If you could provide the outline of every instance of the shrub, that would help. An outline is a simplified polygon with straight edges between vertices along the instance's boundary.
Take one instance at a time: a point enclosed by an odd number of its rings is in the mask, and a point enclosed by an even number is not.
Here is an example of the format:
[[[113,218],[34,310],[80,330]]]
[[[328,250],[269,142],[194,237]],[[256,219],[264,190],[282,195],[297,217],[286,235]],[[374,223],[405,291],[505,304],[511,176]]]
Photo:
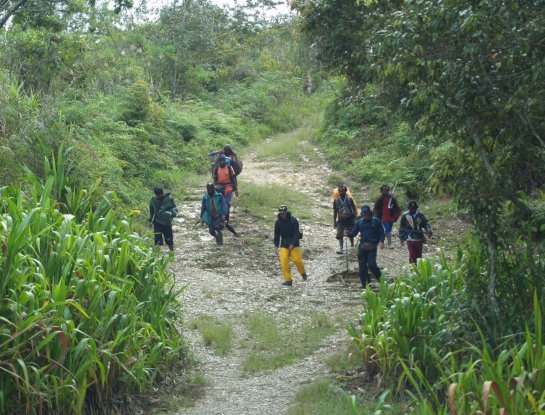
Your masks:
[[[2,188],[0,192],[0,271],[1,319],[3,323],[0,335],[0,353],[3,369],[0,373],[0,410],[4,413],[44,411],[82,414],[86,405],[105,414],[112,403],[109,398],[113,392],[142,390],[156,379],[164,363],[180,357],[184,345],[175,325],[179,310],[173,277],[166,271],[166,261],[156,255],[146,242],[132,231],[127,219],[117,217],[112,208],[112,196],[107,195],[95,204],[92,192],[68,186],[61,162],[45,168],[48,175],[43,184],[36,179],[29,195],[14,187]]]

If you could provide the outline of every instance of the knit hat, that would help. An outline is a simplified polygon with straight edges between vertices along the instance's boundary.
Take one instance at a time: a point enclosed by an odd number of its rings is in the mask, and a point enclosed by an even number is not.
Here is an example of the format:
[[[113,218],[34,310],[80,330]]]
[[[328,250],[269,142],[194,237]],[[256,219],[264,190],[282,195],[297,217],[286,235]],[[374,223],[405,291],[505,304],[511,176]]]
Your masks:
[[[156,186],[155,188],[154,186],[154,191],[155,195],[158,195],[163,193],[163,189],[160,187]]]
[[[361,208],[361,214],[362,216],[367,213],[371,213],[371,210],[369,205],[363,205]]]

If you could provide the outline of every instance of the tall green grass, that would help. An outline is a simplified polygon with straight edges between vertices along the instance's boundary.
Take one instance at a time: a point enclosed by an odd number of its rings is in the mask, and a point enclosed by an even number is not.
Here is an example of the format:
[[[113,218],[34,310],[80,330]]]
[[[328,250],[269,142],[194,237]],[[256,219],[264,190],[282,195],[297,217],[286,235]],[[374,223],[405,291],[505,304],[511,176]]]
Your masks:
[[[93,193],[67,185],[62,162],[46,165],[47,176],[44,183],[35,178],[31,190],[25,193],[14,187],[0,188],[0,299],[0,413],[37,413],[82,414],[87,406],[105,413],[109,408],[113,391],[142,391],[157,378],[164,363],[178,358],[183,350],[183,342],[175,326],[180,311],[173,276],[166,271],[166,261],[155,254],[150,246],[139,236],[132,232],[128,221],[116,215],[112,208],[112,196],[105,196],[95,202]]]
[[[407,269],[404,275],[388,284],[383,281],[377,293],[368,290],[364,293],[365,305],[360,321],[349,326],[348,330],[369,372],[376,374],[382,384],[412,397],[415,414],[479,413],[540,414],[545,413],[545,350],[543,335],[540,283],[534,286],[534,308],[518,307],[519,327],[525,327],[521,332],[513,331],[513,318],[506,316],[505,325],[512,334],[501,337],[495,336],[501,329],[483,331],[481,309],[475,302],[474,283],[469,282],[468,278],[476,279],[486,268],[469,245],[448,263],[443,255],[436,263],[421,259],[415,268]],[[519,295],[524,298],[532,284],[527,281],[521,284]]]

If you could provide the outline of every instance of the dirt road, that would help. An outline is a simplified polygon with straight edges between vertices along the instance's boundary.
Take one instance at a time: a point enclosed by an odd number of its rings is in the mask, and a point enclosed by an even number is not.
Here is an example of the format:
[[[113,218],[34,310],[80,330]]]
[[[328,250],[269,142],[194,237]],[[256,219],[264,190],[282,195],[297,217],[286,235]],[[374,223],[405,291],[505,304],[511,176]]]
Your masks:
[[[210,347],[205,346],[198,331],[185,328],[184,333],[208,381],[203,394],[193,407],[180,410],[178,414],[207,415],[284,414],[295,393],[302,385],[326,376],[328,372],[323,360],[333,353],[345,350],[347,338],[343,323],[339,323],[335,333],[324,340],[319,349],[291,365],[269,372],[244,376],[242,365],[248,350],[241,346],[247,330],[243,322],[248,313],[268,313],[283,321],[301,324],[306,324],[304,315],[323,312],[340,322],[355,318],[362,303],[359,292],[359,280],[341,281],[330,276],[346,269],[346,258],[335,253],[337,246],[332,225],[332,203],[325,181],[331,172],[324,161],[314,161],[320,157],[302,157],[297,163],[286,159],[256,160],[255,154],[246,154],[244,158],[245,166],[242,175],[244,181],[266,186],[274,182],[307,193],[313,220],[300,221],[304,232],[304,238],[301,245],[309,279],[306,283],[296,276],[292,287],[284,287],[272,244],[273,228],[265,228],[253,217],[242,214],[235,200],[232,220],[242,237],[236,238],[226,232],[225,245],[219,250],[206,229],[195,224],[207,178],[203,178],[203,189],[195,191],[195,198],[180,204],[180,215],[175,225],[176,258],[173,269],[180,284],[189,284],[181,298],[188,321],[204,314],[232,322],[235,334],[234,349],[225,356],[217,356]],[[407,259],[406,250],[398,245],[395,249],[379,252],[378,263],[380,267],[389,269],[390,274],[397,274]],[[359,205],[372,202],[364,189],[353,189]],[[349,268],[357,271],[357,260],[354,254],[349,258]],[[290,206],[296,217],[300,206]],[[303,143],[308,151],[317,151],[307,143]],[[270,211],[273,217],[276,206],[271,206]]]

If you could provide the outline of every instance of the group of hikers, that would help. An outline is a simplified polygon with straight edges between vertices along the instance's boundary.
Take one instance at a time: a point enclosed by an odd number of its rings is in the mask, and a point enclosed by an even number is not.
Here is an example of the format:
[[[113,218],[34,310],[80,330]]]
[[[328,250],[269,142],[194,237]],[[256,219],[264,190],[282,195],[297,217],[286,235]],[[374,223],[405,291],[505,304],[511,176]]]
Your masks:
[[[355,200],[345,185],[339,184],[333,192],[333,226],[337,229],[336,237],[339,241],[339,249],[337,253],[343,254],[343,243],[344,237],[348,237],[353,248],[354,246],[354,239],[359,233],[360,237],[358,252],[359,275],[363,290],[370,282],[369,269],[379,282],[381,271],[376,262],[377,248],[384,249],[384,242],[386,238],[388,249],[394,249],[392,234],[393,224],[401,217],[399,229],[399,237],[402,244],[407,243],[410,263],[416,263],[418,258],[422,258],[422,251],[426,236],[431,237],[432,231],[431,226],[425,216],[418,211],[418,203],[414,199],[408,202],[407,210],[403,214],[396,199],[390,191],[389,185],[383,184],[380,189],[381,194],[374,203],[373,209],[368,205],[363,205],[359,214]]]
[[[372,208],[366,204],[362,206],[360,212],[351,191],[344,184],[340,184],[333,189],[333,224],[339,244],[338,254],[347,253],[343,248],[345,236],[350,241],[350,245],[354,249],[354,238],[359,235],[359,243],[357,251],[360,281],[364,290],[370,282],[369,269],[378,281],[382,273],[376,262],[377,248],[383,250],[385,240],[389,249],[394,249],[392,238],[392,229],[395,222],[400,219],[399,236],[402,245],[406,242],[409,255],[409,263],[415,263],[422,255],[423,245],[427,237],[433,236],[431,226],[426,218],[419,210],[416,200],[409,200],[407,211],[403,213],[388,184],[381,185],[380,194]],[[221,150],[208,154],[214,158],[211,170],[212,182],[206,183],[206,192],[201,201],[200,222],[207,225],[209,233],[215,238],[217,246],[223,245],[223,230],[226,229],[234,235],[239,236],[229,222],[231,203],[233,194],[238,198],[238,188],[237,177],[242,170],[242,163],[228,143]],[[274,245],[277,257],[281,265],[284,280],[281,285],[292,286],[293,280],[291,269],[292,261],[304,282],[308,278],[303,261],[300,245],[302,234],[297,218],[290,212],[287,206],[283,205],[279,207],[274,228]],[[170,193],[164,193],[162,188],[154,187],[155,196],[150,201],[150,213],[149,222],[153,227],[155,245],[160,246],[164,243],[173,251],[172,221],[178,211]]]
[[[242,163],[230,145],[226,143],[221,150],[208,154],[215,158],[211,168],[212,182],[206,183],[206,194],[202,197],[200,216],[200,222],[207,225],[209,232],[215,239],[217,245],[223,245],[223,229],[227,229],[236,236],[240,236],[229,223],[231,202],[233,194],[238,197],[237,175],[242,171]],[[149,222],[154,232],[154,242],[156,246],[161,246],[165,243],[171,252],[173,251],[173,241],[172,222],[178,211],[174,201],[170,193],[164,193],[163,189],[155,186],[154,191],[155,196],[151,199],[149,207],[150,213]]]

